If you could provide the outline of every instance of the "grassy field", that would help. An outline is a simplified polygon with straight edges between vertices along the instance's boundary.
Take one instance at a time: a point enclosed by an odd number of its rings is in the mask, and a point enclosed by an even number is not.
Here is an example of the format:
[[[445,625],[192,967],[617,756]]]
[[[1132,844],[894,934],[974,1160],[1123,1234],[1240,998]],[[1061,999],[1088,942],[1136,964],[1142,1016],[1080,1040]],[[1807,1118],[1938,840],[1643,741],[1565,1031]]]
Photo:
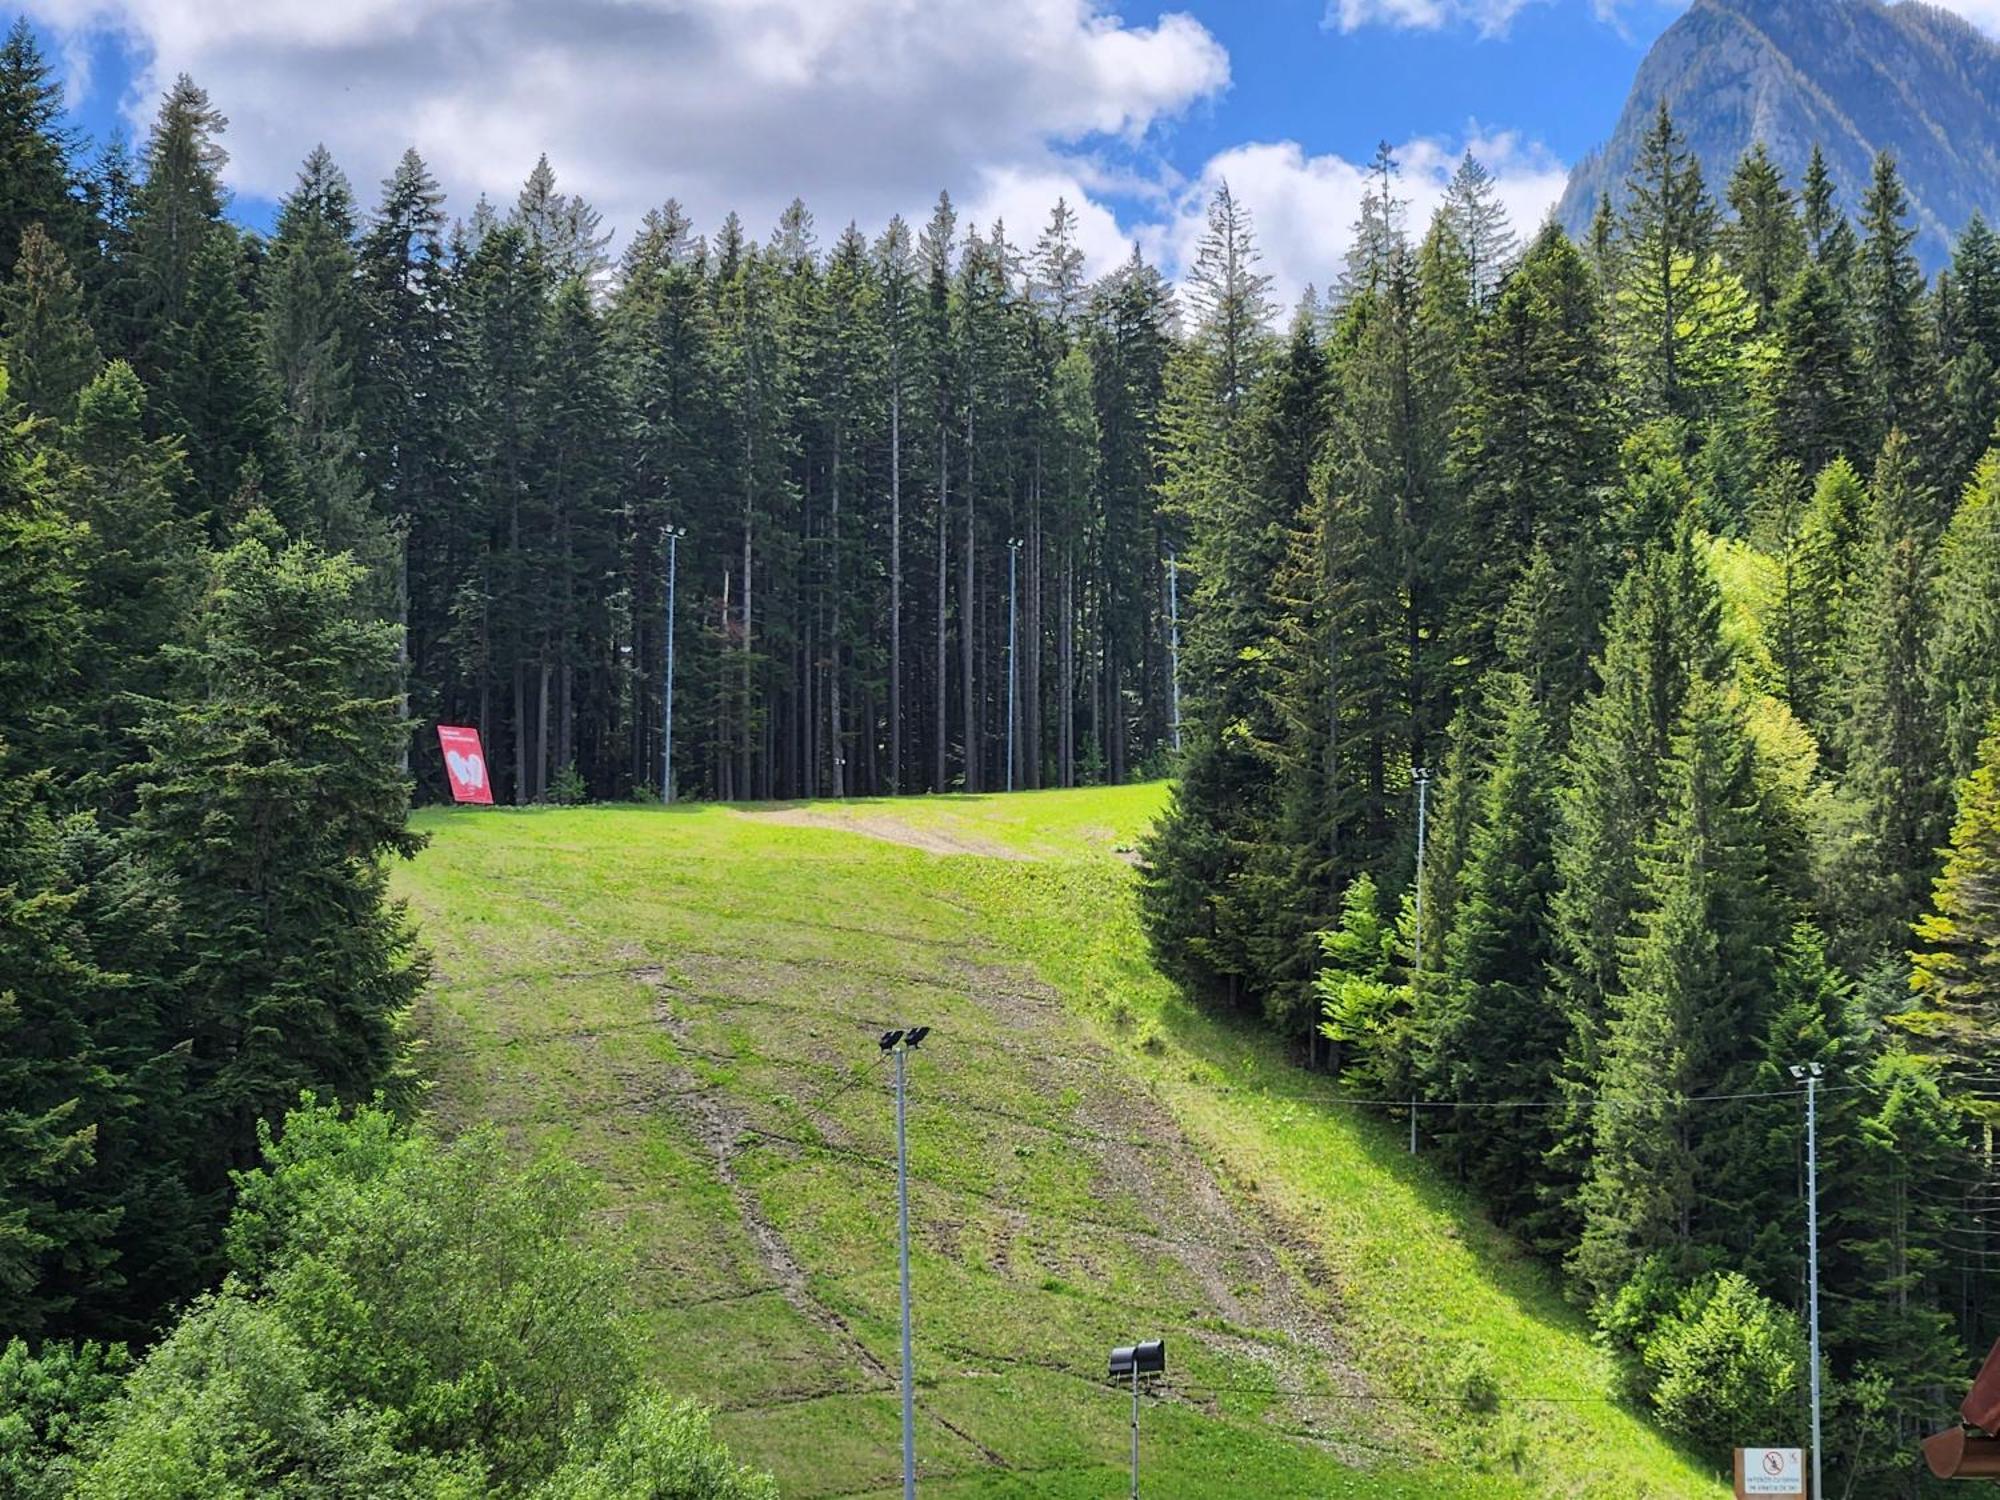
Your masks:
[[[600,1171],[637,1260],[660,1372],[720,1409],[719,1427],[742,1459],[775,1471],[788,1497],[887,1497],[899,1492],[893,1114],[878,1032],[905,1023],[936,1028],[910,1073],[920,1463],[926,1496],[1099,1497],[1123,1492],[1130,1403],[1102,1378],[1111,1344],[1166,1336],[1172,1376],[1142,1414],[1147,1492],[1176,1497],[1718,1497],[1729,1493],[1612,1400],[1607,1365],[1547,1280],[1401,1147],[1401,1131],[1288,1065],[1261,1036],[1194,1011],[1151,970],[1131,907],[1129,850],[1164,791],[1135,789],[776,807],[430,812],[431,848],[397,875],[438,963],[423,1019],[444,1120],[497,1119],[527,1147],[557,1145]]]

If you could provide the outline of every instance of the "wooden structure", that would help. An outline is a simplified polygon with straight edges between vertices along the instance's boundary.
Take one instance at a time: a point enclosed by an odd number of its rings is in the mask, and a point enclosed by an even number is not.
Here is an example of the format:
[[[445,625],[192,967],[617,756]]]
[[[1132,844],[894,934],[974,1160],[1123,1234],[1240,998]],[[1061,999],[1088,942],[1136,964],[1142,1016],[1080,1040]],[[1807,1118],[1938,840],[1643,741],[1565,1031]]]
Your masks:
[[[1960,1409],[1964,1424],[1932,1436],[1923,1443],[1924,1455],[1932,1473],[1943,1479],[2000,1479],[2000,1344],[1996,1344],[1984,1363]]]

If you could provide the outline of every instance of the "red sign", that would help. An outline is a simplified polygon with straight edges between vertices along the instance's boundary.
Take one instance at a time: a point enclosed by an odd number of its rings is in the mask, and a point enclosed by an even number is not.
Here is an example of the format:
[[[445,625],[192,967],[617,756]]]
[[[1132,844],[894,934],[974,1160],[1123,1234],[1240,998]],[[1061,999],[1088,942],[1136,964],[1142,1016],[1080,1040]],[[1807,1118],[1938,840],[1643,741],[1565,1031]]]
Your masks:
[[[439,725],[437,731],[454,800],[460,803],[492,804],[493,798],[478,731],[474,728]]]

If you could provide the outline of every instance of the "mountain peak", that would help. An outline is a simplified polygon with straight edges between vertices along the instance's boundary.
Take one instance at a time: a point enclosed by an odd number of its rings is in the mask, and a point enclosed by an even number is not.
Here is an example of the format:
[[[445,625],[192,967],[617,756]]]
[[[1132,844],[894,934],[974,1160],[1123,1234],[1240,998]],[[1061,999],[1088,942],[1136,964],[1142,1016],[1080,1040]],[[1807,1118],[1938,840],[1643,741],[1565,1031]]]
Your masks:
[[[1992,215],[2000,203],[2000,48],[1957,14],[1913,0],[1696,0],[1647,53],[1612,138],[1574,169],[1558,215],[1574,234],[1584,231],[1602,192],[1621,204],[1638,146],[1663,98],[1718,192],[1744,153],[1761,140],[1796,188],[1815,143],[1822,147],[1847,211],[1856,211],[1878,151],[1887,149],[1899,162],[1919,231],[1918,252],[1932,267],[1945,261],[1953,237],[1976,210]]]

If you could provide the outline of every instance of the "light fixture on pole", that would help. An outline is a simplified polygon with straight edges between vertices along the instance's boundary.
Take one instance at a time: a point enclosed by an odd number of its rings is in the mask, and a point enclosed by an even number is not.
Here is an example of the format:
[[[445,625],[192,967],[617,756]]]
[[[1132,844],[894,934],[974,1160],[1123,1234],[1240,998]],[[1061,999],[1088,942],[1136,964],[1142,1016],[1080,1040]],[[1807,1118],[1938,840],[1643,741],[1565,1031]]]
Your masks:
[[[1817,1062],[1788,1068],[1793,1079],[1805,1085],[1807,1112],[1807,1167],[1808,1271],[1812,1478],[1811,1500],[1824,1500],[1821,1472],[1822,1441],[1818,1243],[1816,1093],[1823,1076],[1823,1067]]]
[[[1132,1395],[1131,1440],[1131,1500],[1139,1500],[1139,1401],[1141,1376],[1163,1375],[1166,1369],[1165,1340],[1154,1340],[1113,1348],[1109,1361],[1109,1378],[1122,1381],[1129,1378]]]
[[[677,565],[677,544],[686,534],[685,527],[666,526],[663,530],[668,562],[664,624],[663,719],[661,797],[664,805],[674,801],[674,784],[672,771]]]
[[[898,1216],[899,1222],[899,1283],[900,1287],[903,1487],[904,1500],[915,1500],[914,1410],[906,1116],[906,1062],[909,1053],[919,1047],[932,1029],[926,1025],[884,1032],[878,1046],[895,1057]]]

